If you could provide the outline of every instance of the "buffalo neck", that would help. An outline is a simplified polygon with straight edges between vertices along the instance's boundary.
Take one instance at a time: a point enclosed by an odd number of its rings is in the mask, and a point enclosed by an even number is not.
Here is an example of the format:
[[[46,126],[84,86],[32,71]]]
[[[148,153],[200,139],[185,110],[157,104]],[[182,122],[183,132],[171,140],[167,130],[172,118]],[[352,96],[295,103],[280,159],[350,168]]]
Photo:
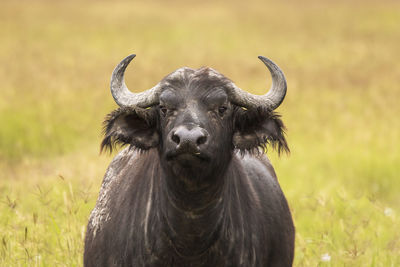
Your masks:
[[[199,257],[215,244],[219,237],[224,215],[223,200],[224,193],[228,179],[226,179],[226,170],[229,164],[225,167],[215,171],[212,176],[196,177],[194,181],[189,177],[183,177],[177,176],[167,171],[163,172],[160,183],[161,203],[160,210],[163,220],[165,220],[165,231],[166,235],[177,254],[182,257]]]
[[[219,165],[219,168],[214,168],[210,165],[198,170],[190,171],[183,171],[178,173],[174,172],[168,167],[164,167],[161,179],[163,191],[163,195],[166,201],[180,210],[187,212],[207,212],[209,207],[210,209],[217,204],[223,193],[223,191],[227,181],[226,177],[226,171],[230,164],[231,158],[226,158],[224,166]]]

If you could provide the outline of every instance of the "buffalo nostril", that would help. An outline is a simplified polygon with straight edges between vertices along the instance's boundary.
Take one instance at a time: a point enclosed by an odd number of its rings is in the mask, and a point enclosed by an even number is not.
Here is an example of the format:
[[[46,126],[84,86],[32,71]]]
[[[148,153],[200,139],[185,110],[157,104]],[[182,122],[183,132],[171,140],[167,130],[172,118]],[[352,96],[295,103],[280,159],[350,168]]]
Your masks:
[[[178,135],[174,134],[172,134],[171,138],[173,142],[176,142],[174,143],[179,144],[180,143],[180,139]]]
[[[198,145],[204,144],[207,140],[207,136],[203,135],[205,136],[202,136],[198,138],[196,144],[197,142],[197,146]]]

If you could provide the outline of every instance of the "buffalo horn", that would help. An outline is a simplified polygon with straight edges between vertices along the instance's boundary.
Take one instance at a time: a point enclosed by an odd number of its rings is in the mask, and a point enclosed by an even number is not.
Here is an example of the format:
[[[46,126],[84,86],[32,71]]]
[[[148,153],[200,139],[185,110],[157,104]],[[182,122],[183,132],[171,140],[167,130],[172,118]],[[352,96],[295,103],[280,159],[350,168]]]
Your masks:
[[[281,69],[277,65],[267,58],[262,56],[257,57],[264,63],[269,70],[271,74],[272,78],[272,85],[269,91],[264,95],[254,95],[242,90],[232,83],[229,88],[230,100],[235,104],[243,107],[250,108],[264,107],[269,110],[273,110],[277,108],[282,102],[286,94],[287,86],[285,77]]]
[[[128,56],[119,63],[114,70],[112,74],[110,87],[112,95],[116,103],[121,107],[127,107],[131,106],[145,108],[152,106],[158,103],[158,96],[160,91],[160,87],[158,84],[154,87],[146,91],[139,93],[132,93],[127,87],[124,80],[124,75],[126,68],[132,59],[137,55],[133,54]]]

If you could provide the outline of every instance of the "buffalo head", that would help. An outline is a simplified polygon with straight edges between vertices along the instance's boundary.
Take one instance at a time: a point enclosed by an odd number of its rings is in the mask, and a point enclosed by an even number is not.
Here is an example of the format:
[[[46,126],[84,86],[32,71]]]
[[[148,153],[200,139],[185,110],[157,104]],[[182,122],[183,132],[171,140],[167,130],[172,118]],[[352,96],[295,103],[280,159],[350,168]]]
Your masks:
[[[230,80],[211,68],[201,68],[196,70],[188,68],[181,68],[168,75],[155,86],[149,90],[136,94],[129,91],[124,82],[124,73],[127,66],[136,55],[130,55],[121,62],[114,70],[111,80],[111,91],[116,103],[121,107],[109,114],[105,124],[105,137],[100,148],[106,148],[111,151],[115,144],[129,145],[133,148],[143,151],[153,148],[158,149],[161,162],[167,172],[177,176],[196,177],[200,175],[206,178],[210,174],[224,170],[222,166],[226,167],[235,149],[243,153],[265,150],[267,143],[281,151],[289,151],[284,135],[284,126],[278,115],[274,111],[282,102],[286,93],[286,81],[284,75],[277,65],[265,57],[258,57],[269,69],[272,76],[272,87],[265,95],[257,96],[244,91],[239,88]]]

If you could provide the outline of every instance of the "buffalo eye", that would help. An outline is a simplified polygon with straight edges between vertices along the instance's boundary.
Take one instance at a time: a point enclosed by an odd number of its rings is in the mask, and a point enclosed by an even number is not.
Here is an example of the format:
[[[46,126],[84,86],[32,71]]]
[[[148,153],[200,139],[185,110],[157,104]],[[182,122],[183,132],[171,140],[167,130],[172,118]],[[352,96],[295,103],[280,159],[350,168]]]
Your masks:
[[[227,107],[223,106],[222,106],[218,108],[218,112],[220,116],[223,116],[227,109]]]
[[[168,109],[164,106],[160,106],[160,110],[163,116],[165,116],[167,113]]]

